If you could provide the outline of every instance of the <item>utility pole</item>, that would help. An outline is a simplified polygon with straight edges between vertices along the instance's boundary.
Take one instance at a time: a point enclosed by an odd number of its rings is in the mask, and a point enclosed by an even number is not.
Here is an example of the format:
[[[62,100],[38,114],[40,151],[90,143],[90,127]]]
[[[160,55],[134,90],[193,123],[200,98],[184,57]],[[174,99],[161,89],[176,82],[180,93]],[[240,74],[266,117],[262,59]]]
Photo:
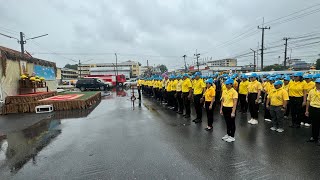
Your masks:
[[[256,69],[258,72],[259,62],[259,43],[258,41],[257,51],[256,49],[257,54],[256,59]]]
[[[285,37],[282,39],[285,40],[285,44],[283,45],[285,45],[284,58],[284,66],[286,69],[287,59],[287,46],[288,40],[291,38]]]
[[[196,61],[197,64],[197,68],[199,72],[199,60],[198,62],[200,55],[200,53],[197,53],[197,49],[196,48],[196,53],[193,55],[196,56],[197,62]]]
[[[81,63],[80,59],[78,64],[79,70],[79,79],[81,79]]]
[[[187,67],[185,58],[188,56],[184,55],[182,57],[184,58],[184,62],[185,70],[185,74],[187,71]]]
[[[23,40],[24,36],[23,32],[20,32],[20,41],[19,42],[21,46],[21,53],[24,54],[24,45],[26,42],[25,40],[24,42],[24,38]]]
[[[21,52],[23,56],[24,52],[24,44],[26,44],[27,40],[29,40],[38,38],[49,35],[47,34],[46,34],[30,38],[29,38],[25,40],[24,39],[24,33],[22,32],[20,32],[20,39],[4,34],[0,33],[0,35],[10,38],[16,39],[21,46]]]
[[[252,52],[253,50],[254,56],[254,70],[252,71],[256,72],[256,51],[250,48],[251,50]]]
[[[262,30],[262,37],[261,52],[261,71],[263,71],[263,62],[264,48],[264,30],[266,29],[270,29],[270,25],[269,27],[267,26],[262,26],[264,25],[260,26],[262,27],[258,26],[259,27],[257,28]]]

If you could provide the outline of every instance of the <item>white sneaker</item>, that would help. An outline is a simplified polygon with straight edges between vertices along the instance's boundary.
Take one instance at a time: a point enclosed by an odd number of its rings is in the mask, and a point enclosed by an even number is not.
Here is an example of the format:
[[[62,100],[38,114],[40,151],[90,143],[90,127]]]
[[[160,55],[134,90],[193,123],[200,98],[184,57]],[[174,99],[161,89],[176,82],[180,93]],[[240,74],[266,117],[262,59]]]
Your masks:
[[[224,135],[226,136],[222,137],[222,140],[225,140],[229,138],[229,135]]]
[[[265,119],[265,121],[270,122],[272,121],[269,119]]]
[[[304,122],[299,123],[303,126],[304,124]]]
[[[253,120],[251,124],[254,125],[258,124],[258,121],[254,119]]]
[[[252,117],[248,122],[250,125],[252,123],[253,119]]]
[[[276,129],[278,128],[274,127],[269,128],[273,131],[278,130]]]
[[[276,130],[276,131],[280,133],[284,132],[284,129],[280,128]]]
[[[224,141],[229,142],[234,142],[235,140],[235,138],[234,137],[230,137]]]
[[[312,125],[308,123],[303,124],[307,127],[310,127]]]

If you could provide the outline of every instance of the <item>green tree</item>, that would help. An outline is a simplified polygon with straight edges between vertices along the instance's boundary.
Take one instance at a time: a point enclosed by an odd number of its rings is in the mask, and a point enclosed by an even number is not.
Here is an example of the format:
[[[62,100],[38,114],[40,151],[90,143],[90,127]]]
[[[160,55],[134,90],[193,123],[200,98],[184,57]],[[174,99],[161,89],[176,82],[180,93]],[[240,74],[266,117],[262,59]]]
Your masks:
[[[163,73],[169,70],[167,69],[166,65],[161,64],[161,65],[156,66],[160,69],[161,73]]]
[[[316,64],[316,69],[319,70],[320,70],[320,59],[317,59]]]
[[[270,65],[263,68],[264,71],[272,71],[270,70],[279,71],[287,69],[283,66],[278,64],[273,64],[275,65]]]
[[[77,70],[78,66],[78,64],[70,65],[72,64],[66,64],[64,68],[72,69]]]

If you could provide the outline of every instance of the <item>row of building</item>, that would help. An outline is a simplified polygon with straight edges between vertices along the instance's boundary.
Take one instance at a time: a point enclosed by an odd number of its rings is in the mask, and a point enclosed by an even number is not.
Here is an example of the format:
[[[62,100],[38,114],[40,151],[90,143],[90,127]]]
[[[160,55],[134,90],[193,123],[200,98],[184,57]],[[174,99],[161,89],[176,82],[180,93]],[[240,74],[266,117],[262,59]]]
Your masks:
[[[108,63],[86,64],[82,64],[78,66],[78,70],[75,70],[63,68],[61,69],[61,73],[62,79],[76,79],[80,77],[84,77],[88,75],[98,75],[115,74],[117,69],[118,74],[123,74],[128,79],[132,78],[136,78],[144,74],[150,67],[145,66],[141,66],[140,62],[132,61],[127,61],[116,64],[114,63]],[[226,59],[214,60],[210,60],[206,62],[199,63],[199,70],[204,72],[219,71],[253,71],[255,65],[251,64],[243,66],[238,66],[237,59],[228,58]],[[288,67],[290,67],[296,70],[305,70],[310,68],[313,65],[299,59],[289,59],[287,63]],[[188,70],[191,71],[197,71],[198,69],[197,65],[191,65]],[[170,71],[184,71],[184,69],[176,69]],[[151,67],[155,73],[155,71],[159,73],[154,67]],[[255,70],[260,70],[258,65]]]

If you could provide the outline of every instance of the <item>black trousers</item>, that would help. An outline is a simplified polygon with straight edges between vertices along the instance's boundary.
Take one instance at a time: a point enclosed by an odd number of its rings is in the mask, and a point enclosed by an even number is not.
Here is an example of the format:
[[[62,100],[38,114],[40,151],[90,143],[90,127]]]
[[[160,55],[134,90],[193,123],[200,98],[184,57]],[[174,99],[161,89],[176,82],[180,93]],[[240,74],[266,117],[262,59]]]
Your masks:
[[[302,122],[310,124],[311,122],[310,118],[306,116],[305,115],[304,113],[303,116]],[[303,106],[303,112],[305,112],[306,108],[306,106]]]
[[[174,101],[173,103],[174,97],[174,95],[172,91],[168,92],[167,91],[167,96],[168,106],[174,106]]]
[[[222,109],[224,118],[227,126],[227,134],[232,137],[234,137],[236,128],[235,123],[235,117],[232,118],[231,115],[232,111],[232,107],[223,107]]]
[[[266,105],[267,100],[265,98],[264,103],[264,119],[268,119],[271,120],[272,118],[270,112],[270,110],[266,108],[267,104]]]
[[[190,92],[185,92],[187,93],[182,93],[183,102],[186,112],[185,114],[188,115],[192,114],[191,113],[190,105],[190,101],[188,97],[189,93]]]
[[[290,114],[291,106],[290,99],[287,103],[287,108],[285,113],[285,117],[286,115],[288,117]]]
[[[208,102],[207,100],[205,103],[205,107],[207,116],[208,126],[211,127],[212,127],[213,121],[213,114],[215,106],[215,102],[212,106],[212,108],[210,111],[209,107],[211,103],[210,101]]]
[[[259,94],[256,93],[249,93],[248,96],[248,104],[250,113],[252,118],[258,120],[258,114],[259,108],[259,104],[256,104],[257,95]]]
[[[312,122],[312,137],[316,140],[318,140],[319,136],[320,122],[320,108],[317,108],[310,106],[309,111],[309,115],[310,119]]]
[[[182,96],[181,98],[182,92],[180,91],[177,92],[177,97],[176,97],[178,104],[178,110],[179,112],[183,112],[184,107],[183,102]]]
[[[241,107],[241,112],[247,112],[248,106],[248,102],[246,100],[246,95],[242,94],[239,94],[240,105]]]
[[[176,96],[175,98],[176,92],[177,91],[173,91],[171,92],[172,94],[172,106],[174,107],[174,111],[177,111],[178,109],[178,102]]]
[[[291,111],[292,121],[292,125],[300,126],[300,124],[304,117],[304,109],[302,105],[303,101],[303,97],[290,97]]]
[[[200,119],[201,121],[202,117],[202,106],[203,106],[201,102],[200,103],[202,96],[202,94],[197,94],[199,95],[194,95],[194,103],[196,114],[197,119]]]

